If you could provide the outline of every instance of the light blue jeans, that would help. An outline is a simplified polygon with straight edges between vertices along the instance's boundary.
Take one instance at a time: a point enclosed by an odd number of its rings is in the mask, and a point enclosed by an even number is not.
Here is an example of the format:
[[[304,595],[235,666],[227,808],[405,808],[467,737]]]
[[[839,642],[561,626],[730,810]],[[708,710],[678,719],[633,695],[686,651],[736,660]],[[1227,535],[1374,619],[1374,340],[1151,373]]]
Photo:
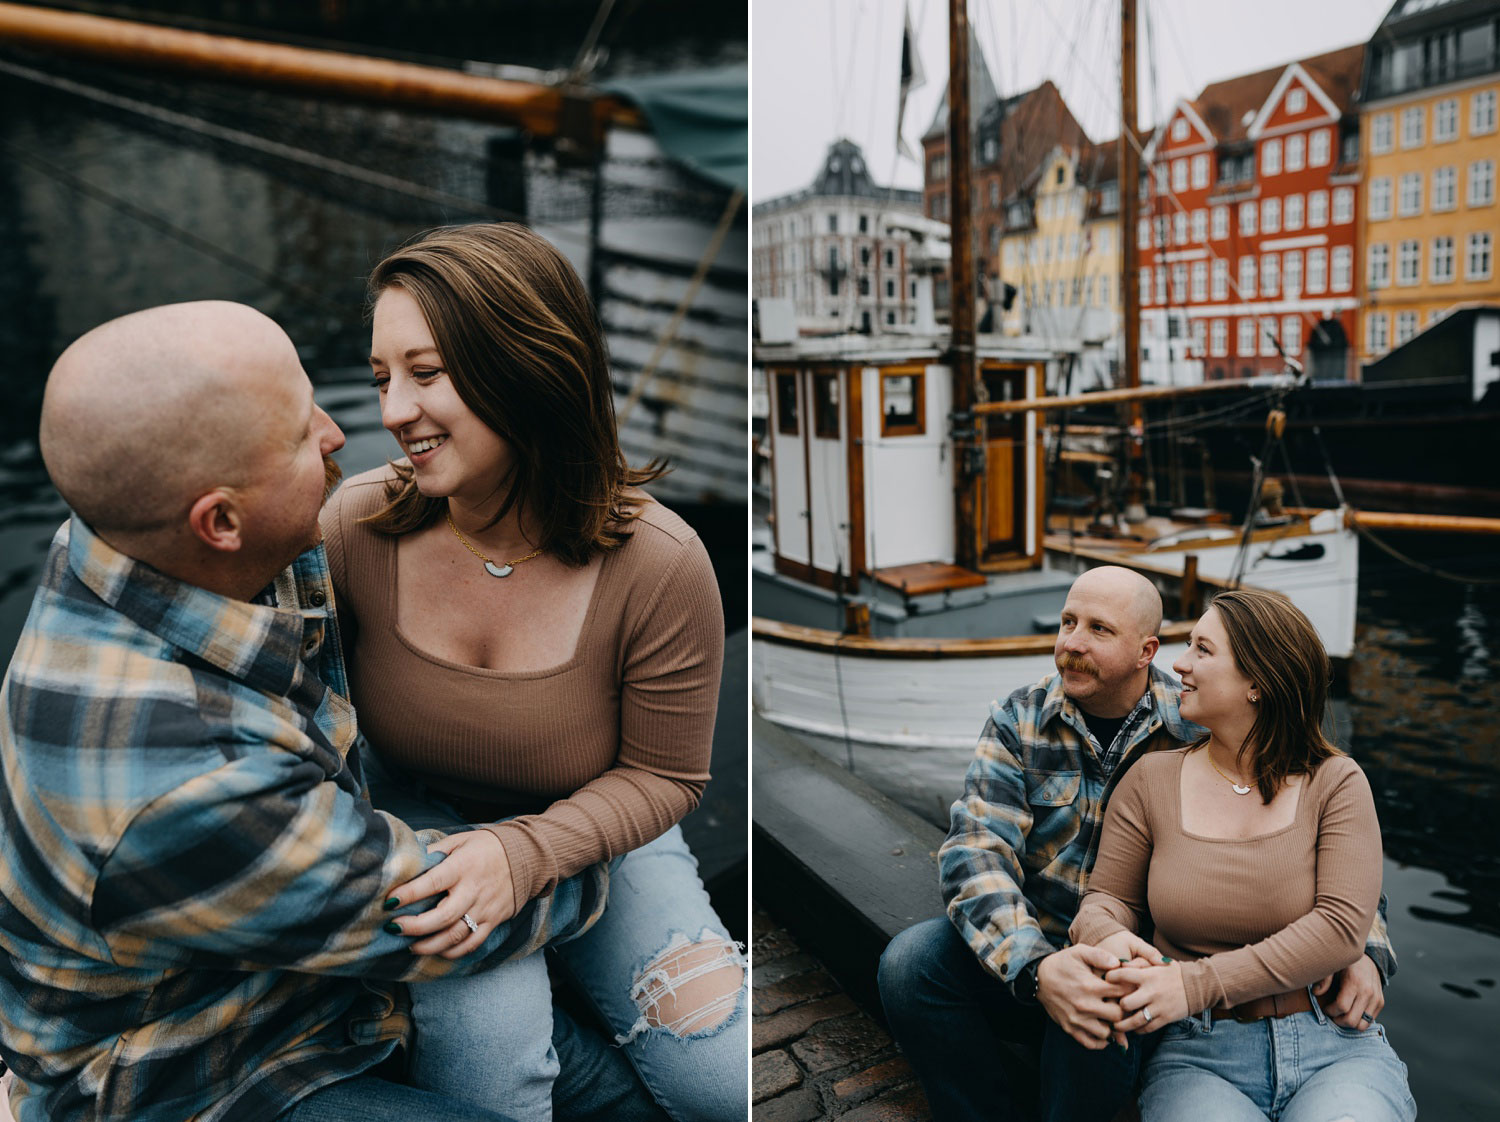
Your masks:
[[[749,1029],[744,961],[715,913],[679,826],[618,860],[611,873],[607,908],[593,928],[575,940],[549,948],[555,962],[607,1025],[656,1102],[676,1122],[714,1122],[747,1118]],[[552,994],[547,955],[537,954],[481,972],[411,986],[416,1035],[409,1074],[411,1084],[463,1101],[485,1105],[527,1122],[548,1122],[552,1116],[552,1090],[560,1071],[552,1039]],[[647,1024],[651,1001],[683,978],[649,970],[684,944],[717,942],[724,950],[715,965],[734,964],[742,968],[739,992],[722,1003],[723,1020],[699,1032]],[[467,828],[451,807],[378,764],[368,767],[373,804],[405,819],[413,827]]]
[[[1315,1122],[1412,1122],[1417,1112],[1407,1084],[1407,1070],[1387,1041],[1384,1026],[1378,1023],[1362,1032],[1337,1025],[1314,1003],[1314,1011],[1246,1023],[1211,1019],[1206,1011],[1166,1027],[1144,1074],[1140,1103],[1143,1122]]]

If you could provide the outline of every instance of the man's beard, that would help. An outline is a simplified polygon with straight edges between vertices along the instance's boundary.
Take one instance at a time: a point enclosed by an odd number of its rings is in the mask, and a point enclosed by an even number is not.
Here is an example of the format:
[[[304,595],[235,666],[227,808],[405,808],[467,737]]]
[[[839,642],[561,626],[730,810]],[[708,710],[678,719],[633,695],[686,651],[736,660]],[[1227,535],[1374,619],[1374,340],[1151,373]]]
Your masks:
[[[1055,660],[1057,667],[1060,671],[1071,671],[1085,674],[1098,680],[1100,673],[1098,667],[1082,656],[1065,652],[1058,655]]]

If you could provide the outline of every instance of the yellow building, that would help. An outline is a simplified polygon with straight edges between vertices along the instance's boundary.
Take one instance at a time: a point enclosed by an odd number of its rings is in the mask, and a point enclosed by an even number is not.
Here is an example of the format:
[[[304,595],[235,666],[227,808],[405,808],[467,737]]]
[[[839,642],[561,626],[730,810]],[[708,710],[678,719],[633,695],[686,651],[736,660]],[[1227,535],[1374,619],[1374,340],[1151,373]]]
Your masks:
[[[1473,301],[1500,301],[1500,278],[1495,261],[1500,219],[1496,198],[1497,161],[1500,157],[1497,102],[1500,98],[1500,43],[1496,34],[1498,4],[1453,6],[1466,15],[1435,22],[1438,12],[1428,0],[1403,0],[1394,6],[1371,41],[1361,94],[1361,141],[1365,165],[1361,192],[1361,311],[1356,344],[1363,364],[1406,341],[1457,304]]]
[[[1075,148],[1057,147],[1051,150],[1019,189],[1003,202],[1004,226],[1000,249],[1000,278],[1017,289],[1011,310],[1003,315],[1002,330],[1007,335],[1031,334],[1057,339],[1105,339],[1117,333],[1121,310],[1118,182],[1114,167],[1114,144]]]

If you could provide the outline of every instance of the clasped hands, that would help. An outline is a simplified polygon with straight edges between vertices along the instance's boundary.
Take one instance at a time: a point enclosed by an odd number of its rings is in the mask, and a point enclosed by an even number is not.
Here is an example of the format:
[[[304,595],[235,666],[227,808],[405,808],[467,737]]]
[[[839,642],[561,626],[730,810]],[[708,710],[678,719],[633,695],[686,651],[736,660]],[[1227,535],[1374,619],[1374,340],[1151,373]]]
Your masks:
[[[511,919],[515,912],[510,864],[502,842],[492,831],[481,828],[447,835],[427,847],[429,853],[440,852],[446,855],[440,863],[392,892],[385,905],[388,910],[436,896],[444,896],[428,911],[387,922],[390,933],[419,938],[410,948],[413,953],[458,959],[479,948],[497,925]],[[473,931],[463,917],[474,923]]]
[[[1126,1047],[1126,1033],[1151,1033],[1188,1015],[1187,1000],[1180,966],[1134,933],[1121,930],[1094,945],[1075,945],[1042,958],[1038,970],[1038,998],[1050,1017],[1079,1044],[1094,1051],[1112,1043]],[[1384,1007],[1384,991],[1378,970],[1369,957],[1362,954],[1354,964],[1321,980],[1312,989],[1320,996],[1337,984],[1335,999],[1324,1008],[1329,1017],[1345,1027],[1366,1031]]]

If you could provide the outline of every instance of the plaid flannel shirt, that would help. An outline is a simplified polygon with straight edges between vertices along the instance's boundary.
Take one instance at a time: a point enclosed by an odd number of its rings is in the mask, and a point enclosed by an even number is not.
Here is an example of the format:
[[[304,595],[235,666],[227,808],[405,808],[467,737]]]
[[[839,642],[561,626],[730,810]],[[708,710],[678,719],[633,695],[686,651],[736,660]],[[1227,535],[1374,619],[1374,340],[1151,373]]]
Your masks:
[[[966,776],[964,795],[951,807],[950,831],[939,853],[941,886],[949,918],[986,969],[1011,987],[1026,965],[1068,944],[1068,929],[1080,905],[1098,851],[1103,815],[1112,791],[1133,761],[1145,752],[1178,747],[1207,733],[1179,715],[1180,683],[1153,665],[1147,689],[1109,746],[1099,746],[1090,735],[1083,714],[1063,690],[1060,676],[1053,674],[994,703]],[[1386,929],[1384,896],[1365,950],[1387,980],[1397,965]]]
[[[18,1075],[10,1104],[20,1122],[235,1120],[265,1122],[321,1086],[375,1067],[411,1034],[405,982],[480,968],[580,933],[603,913],[608,872],[599,866],[533,903],[460,962],[410,953],[409,939],[385,933],[385,898],[441,858],[425,851],[436,832],[417,833],[371,808],[365,793],[325,557],[321,547],[304,554],[276,583],[281,609],[232,600],[173,580],[113,550],[76,517],[59,531],[0,696],[0,852],[0,1053]]]

